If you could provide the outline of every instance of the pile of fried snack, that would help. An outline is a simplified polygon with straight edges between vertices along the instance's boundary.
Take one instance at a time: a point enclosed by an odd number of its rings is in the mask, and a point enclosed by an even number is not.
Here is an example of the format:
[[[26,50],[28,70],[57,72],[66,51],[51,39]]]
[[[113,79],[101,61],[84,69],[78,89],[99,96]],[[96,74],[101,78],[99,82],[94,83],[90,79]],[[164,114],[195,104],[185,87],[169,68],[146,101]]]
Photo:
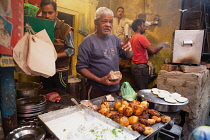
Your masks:
[[[148,109],[149,105],[150,104],[146,101],[138,102],[140,101],[135,100],[128,102],[125,100],[121,100],[123,101],[116,101],[114,104],[114,108],[111,108],[109,102],[102,102],[100,106],[100,108],[98,112],[107,117],[124,126],[130,129],[139,133],[143,133],[144,135],[148,135],[155,131],[154,130],[151,126],[152,125],[159,122],[168,123],[166,122],[170,121],[170,117],[166,116],[161,116],[159,112],[153,109]]]

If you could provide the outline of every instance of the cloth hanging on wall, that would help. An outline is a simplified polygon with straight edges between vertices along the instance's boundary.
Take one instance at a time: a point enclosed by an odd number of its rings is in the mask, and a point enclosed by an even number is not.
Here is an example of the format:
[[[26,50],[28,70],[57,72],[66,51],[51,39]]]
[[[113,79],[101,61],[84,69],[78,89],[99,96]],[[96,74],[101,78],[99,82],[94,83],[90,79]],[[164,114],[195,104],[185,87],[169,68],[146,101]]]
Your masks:
[[[85,23],[84,14],[82,14],[79,28],[78,32],[83,35],[86,36],[88,35],[89,31],[87,24]]]

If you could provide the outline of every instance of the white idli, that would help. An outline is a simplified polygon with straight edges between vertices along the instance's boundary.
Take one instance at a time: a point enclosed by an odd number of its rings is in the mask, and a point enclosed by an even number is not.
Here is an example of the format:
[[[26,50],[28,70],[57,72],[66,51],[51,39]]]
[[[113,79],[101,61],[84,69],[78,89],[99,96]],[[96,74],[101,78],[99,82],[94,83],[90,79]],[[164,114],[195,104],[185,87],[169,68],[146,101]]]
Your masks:
[[[160,92],[159,94],[158,92],[158,97],[160,98],[164,98],[169,97],[169,94],[168,94],[164,92]]]
[[[171,103],[176,103],[177,102],[174,98],[170,97],[168,97],[164,98],[165,101]]]
[[[173,99],[177,99],[178,98],[182,96],[178,93],[171,93],[170,95]]]
[[[160,94],[159,93],[158,91],[153,91],[152,93],[156,95]]]
[[[152,88],[151,90],[152,92],[157,91],[159,91],[159,89],[157,88]]]
[[[163,93],[161,92],[168,94],[170,94],[170,92],[166,90],[159,90],[160,93]]]
[[[182,97],[180,97],[176,99],[177,101],[182,103],[188,101],[188,98]]]

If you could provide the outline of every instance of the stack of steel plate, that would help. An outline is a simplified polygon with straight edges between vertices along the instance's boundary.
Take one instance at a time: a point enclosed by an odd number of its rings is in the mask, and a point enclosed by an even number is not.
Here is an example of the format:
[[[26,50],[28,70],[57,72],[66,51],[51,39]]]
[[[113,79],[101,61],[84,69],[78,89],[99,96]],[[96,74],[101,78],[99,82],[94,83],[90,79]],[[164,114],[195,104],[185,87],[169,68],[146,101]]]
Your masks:
[[[46,98],[43,96],[39,96],[35,97],[23,98],[17,99],[17,113],[18,117],[33,117],[43,113],[46,105]]]

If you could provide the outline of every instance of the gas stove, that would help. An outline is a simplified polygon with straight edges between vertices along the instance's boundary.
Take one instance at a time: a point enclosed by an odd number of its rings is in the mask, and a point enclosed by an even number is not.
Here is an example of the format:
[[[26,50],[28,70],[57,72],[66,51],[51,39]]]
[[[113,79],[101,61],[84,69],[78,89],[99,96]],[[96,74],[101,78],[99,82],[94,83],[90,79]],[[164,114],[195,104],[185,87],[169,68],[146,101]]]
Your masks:
[[[182,131],[182,127],[181,127],[178,125],[173,125],[173,127],[169,130],[168,130],[164,128],[160,130],[158,136],[159,134],[158,138],[162,140],[180,140],[181,138]]]

